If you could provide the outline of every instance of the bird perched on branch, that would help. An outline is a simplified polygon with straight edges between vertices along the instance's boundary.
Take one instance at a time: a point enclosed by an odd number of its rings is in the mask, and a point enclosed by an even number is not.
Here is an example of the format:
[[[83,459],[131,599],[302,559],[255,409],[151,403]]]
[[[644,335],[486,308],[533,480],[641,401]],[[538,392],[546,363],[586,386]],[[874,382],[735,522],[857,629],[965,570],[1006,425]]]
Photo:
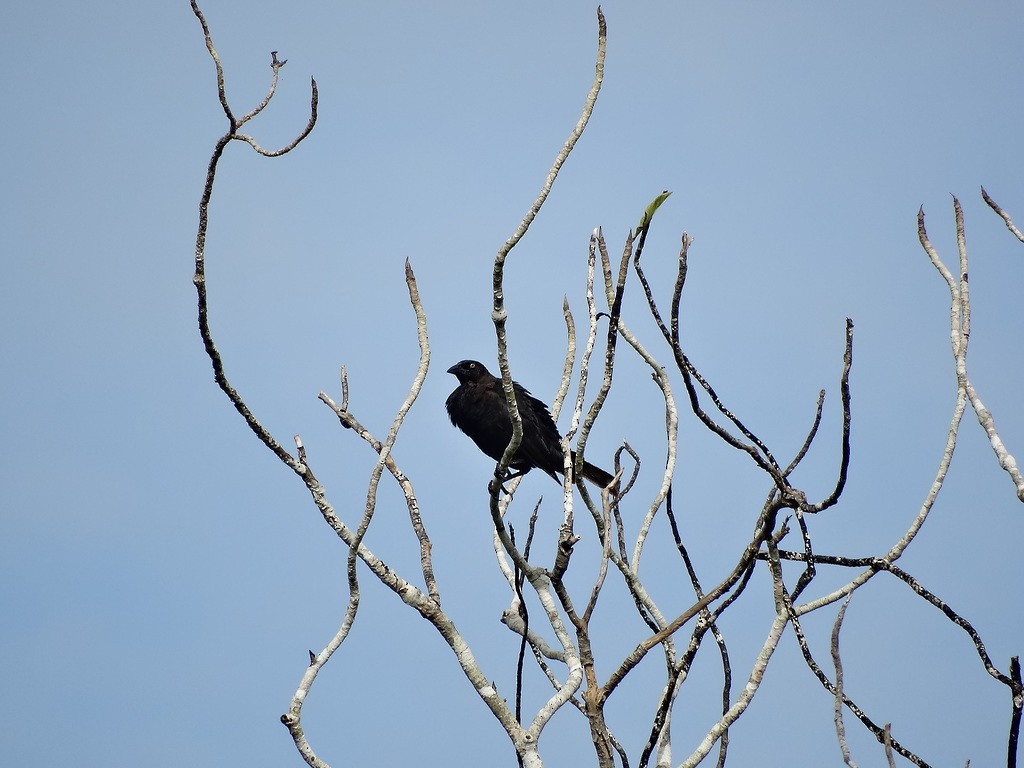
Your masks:
[[[483,453],[496,461],[500,460],[512,437],[512,424],[501,379],[494,376],[478,361],[463,360],[447,370],[459,380],[459,385],[446,399],[446,409],[453,424],[470,437]],[[521,442],[510,463],[510,468],[521,475],[537,467],[560,483],[557,474],[563,473],[563,456],[559,433],[546,405],[532,395],[518,383],[513,382],[517,405],[522,421],[523,434]],[[614,478],[611,474],[584,460],[581,476],[602,489],[612,484]],[[574,451],[571,458],[575,465],[576,456]]]

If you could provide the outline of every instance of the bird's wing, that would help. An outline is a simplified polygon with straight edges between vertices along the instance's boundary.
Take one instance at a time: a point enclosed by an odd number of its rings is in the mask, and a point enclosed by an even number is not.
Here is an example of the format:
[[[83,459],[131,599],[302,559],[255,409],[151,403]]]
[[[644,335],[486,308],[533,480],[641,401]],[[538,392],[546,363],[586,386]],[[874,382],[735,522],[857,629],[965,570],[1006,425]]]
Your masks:
[[[523,388],[518,385],[516,389],[517,402],[523,422],[523,439],[517,457],[552,476],[557,472],[561,473],[563,464],[559,433],[546,405]]]

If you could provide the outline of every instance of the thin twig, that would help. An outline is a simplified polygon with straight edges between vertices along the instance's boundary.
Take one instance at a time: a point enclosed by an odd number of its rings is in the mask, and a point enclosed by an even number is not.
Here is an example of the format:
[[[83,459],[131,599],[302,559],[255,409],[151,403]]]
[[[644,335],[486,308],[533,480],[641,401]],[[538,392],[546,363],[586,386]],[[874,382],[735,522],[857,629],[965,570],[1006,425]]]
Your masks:
[[[732,671],[728,649],[723,635],[718,626],[716,619],[742,592],[749,580],[743,579],[727,600],[713,612],[706,610],[701,617],[703,624],[695,630],[688,653],[691,660],[695,654],[704,631],[710,631],[718,646],[723,670],[722,703],[722,714],[726,715],[731,699]],[[696,597],[701,599],[703,591],[695,568],[683,541],[674,512],[671,487],[666,502],[666,511],[675,545],[683,561]],[[729,731],[727,727],[721,734],[718,761],[718,766],[724,766],[727,758],[729,739]]]
[[[821,512],[835,505],[843,491],[847,480],[851,453],[850,435],[851,431],[851,397],[849,380],[853,357],[853,319],[846,318],[845,348],[843,359],[843,367],[840,382],[841,401],[843,410],[843,420],[840,467],[836,484],[831,494],[818,504],[807,505],[802,511],[812,513]]]
[[[883,744],[885,754],[889,768],[896,768],[895,759],[892,747],[891,723],[886,723],[883,729],[884,733]],[[969,768],[970,761],[968,760],[964,768]]]
[[[777,508],[764,515],[759,529],[752,540],[746,547],[733,571],[721,582],[660,630],[644,640],[629,654],[612,674],[603,687],[609,695],[625,677],[644,657],[648,651],[675,633],[678,629],[724,594],[742,578],[755,559],[761,544],[769,538],[774,526]]]
[[[810,428],[804,442],[788,466],[784,469],[784,475],[789,476],[806,456],[813,441],[817,434],[821,421],[825,396],[825,389],[819,390],[819,392],[817,400],[815,414]]]
[[[639,573],[640,559],[646,539],[657,512],[661,507],[670,489],[676,466],[678,437],[678,411],[669,378],[663,367],[644,347],[620,317],[617,322],[618,333],[637,353],[651,369],[653,379],[661,391],[665,402],[666,461],[659,489],[651,503],[639,527],[633,550],[632,559],[627,562],[634,576]],[[601,255],[606,297],[609,305],[613,305],[617,288],[612,281],[611,264],[603,234],[598,231],[598,245]],[[631,487],[636,477],[639,467],[637,466],[629,482],[620,486],[620,500]],[[632,235],[628,235],[626,253],[632,243]],[[619,547],[625,560],[624,545]]]
[[[839,643],[840,631],[844,617],[852,596],[850,594],[842,604],[837,614],[833,627],[831,638],[831,654],[834,667],[836,671],[834,707],[834,721],[839,745],[845,764],[851,768],[857,768],[857,764],[852,759],[847,741],[843,717],[843,705],[844,695],[843,691],[844,679]]]
[[[969,621],[954,610],[944,601],[925,587],[914,577],[891,562],[889,557],[876,557],[850,558],[819,554],[813,554],[815,563],[848,567],[867,567],[875,572],[888,572],[912,589],[914,593],[939,610],[951,621],[969,636],[987,673],[1001,683],[1009,687],[1012,692],[1016,690],[1012,679],[997,668],[989,656],[984,642],[979,633]],[[806,561],[807,553],[783,550],[779,550],[779,559],[798,561]],[[811,611],[804,608],[813,604],[809,603],[796,611],[800,616]],[[758,555],[760,560],[764,555]]]
[[[576,352],[576,329],[574,320],[567,297],[563,297],[563,318],[566,325],[567,346],[560,383],[551,407],[551,413],[553,421],[557,421],[571,382]]]
[[[984,200],[995,213],[1001,217],[1010,232],[1019,240],[1024,244],[1024,234],[1014,224],[1010,217],[988,194],[984,187],[981,187],[981,194]]]
[[[843,705],[847,707],[874,736],[881,745],[887,738],[893,749],[919,768],[930,768],[928,763],[885,732],[884,728],[878,725],[845,693],[838,693],[835,685],[827,676],[814,659],[803,631],[799,617],[794,614],[791,618],[792,627],[805,662],[822,686],[834,697],[841,696]]]
[[[1011,715],[1007,751],[1007,768],[1017,768],[1017,755],[1022,714],[1024,710],[1024,682],[1022,678],[1020,659],[1017,655],[1010,659],[1010,677],[1013,684],[1011,700]]]
[[[772,477],[781,491],[789,490],[781,470],[767,446],[752,432],[726,407],[708,381],[702,376],[683,351],[679,341],[678,320],[679,302],[687,271],[688,250],[693,240],[684,232],[679,257],[679,267],[672,300],[674,326],[672,331],[666,326],[638,258],[634,257],[633,264],[644,291],[652,317],[672,350],[677,367],[681,374],[689,396],[691,409],[707,428],[731,446],[748,454],[755,463]],[[704,389],[718,410],[731,421],[751,443],[744,443],[719,424],[701,407],[694,380]]]
[[[746,684],[737,699],[721,719],[714,724],[691,755],[680,764],[681,768],[693,768],[705,758],[715,743],[743,713],[749,705],[760,685],[769,662],[780,640],[788,620],[788,614],[783,612],[776,615],[767,637],[756,659]]]

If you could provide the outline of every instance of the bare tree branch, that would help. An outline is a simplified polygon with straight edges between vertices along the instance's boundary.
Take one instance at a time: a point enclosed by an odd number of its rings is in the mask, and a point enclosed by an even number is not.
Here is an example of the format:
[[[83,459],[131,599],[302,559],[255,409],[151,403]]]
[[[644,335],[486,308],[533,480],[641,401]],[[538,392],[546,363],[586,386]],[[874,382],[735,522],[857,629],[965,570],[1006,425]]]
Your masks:
[[[255,434],[279,459],[301,477],[326,522],[382,583],[434,625],[452,650],[468,680],[525,757],[528,768],[536,768],[540,763],[536,750],[536,738],[543,723],[556,708],[547,707],[536,719],[532,730],[523,729],[483,673],[456,627],[443,612],[436,597],[423,593],[373,554],[360,540],[372,515],[377,479],[385,466],[401,484],[408,482],[390,454],[398,430],[422,383],[430,353],[426,343],[426,329],[411,268],[406,266],[411,299],[417,311],[417,324],[421,342],[421,362],[412,390],[400,409],[387,439],[383,444],[373,438],[348,410],[347,382],[343,382],[343,405],[339,406],[321,392],[321,399],[334,410],[344,425],[357,431],[379,455],[367,497],[367,507],[359,530],[354,531],[341,520],[305,458],[305,452],[298,440],[299,458],[292,457],[259,422],[227,378],[221,357],[214,343],[208,320],[208,305],[205,275],[205,247],[209,207],[218,163],[229,140],[241,138],[225,93],[223,70],[205,19],[194,0],[191,5],[202,27],[208,50],[216,66],[219,98],[230,124],[230,130],[217,141],[209,166],[200,205],[200,219],[196,242],[194,283],[198,294],[200,332],[218,384]],[[308,745],[299,719],[301,703],[315,674],[346,635],[354,616],[358,598],[358,585],[353,579],[354,561],[350,559],[350,603],[342,627],[321,655],[314,655],[288,713],[282,717],[304,759],[312,766],[325,766]],[[267,155],[278,156],[295,147],[315,125],[317,92],[314,86],[311,118],[306,130],[284,149]],[[421,538],[424,578],[437,595],[429,563],[429,542]],[[411,485],[407,485],[407,498],[414,523],[418,516]],[[265,104],[253,111],[252,116],[262,110]],[[548,598],[547,604],[553,609],[554,603]]]
[[[923,209],[918,212],[918,234],[922,247],[949,287],[951,292],[950,337],[953,348],[957,381],[957,392],[943,451],[935,477],[916,516],[900,540],[893,545],[883,559],[890,564],[898,559],[914,539],[927,519],[942,488],[954,454],[961,420],[968,401],[965,360],[967,336],[964,332],[963,294],[959,284],[939,257],[927,236]],[[869,580],[877,573],[877,569],[868,568],[842,587],[816,599],[795,607],[796,616],[801,616],[836,601],[844,598]]]
[[[885,754],[889,768],[896,768],[894,754],[893,755],[891,732],[891,724],[887,723],[884,727],[883,745]],[[965,768],[969,768],[969,759],[966,764]]]
[[[846,318],[846,334],[845,349],[843,359],[844,363],[840,381],[841,402],[843,409],[843,421],[840,466],[836,485],[830,495],[820,503],[806,506],[800,511],[814,513],[820,512],[835,505],[844,489],[846,484],[851,452],[850,442],[851,420],[851,398],[849,380],[852,363],[853,333],[853,319]]]
[[[743,691],[721,719],[715,723],[695,750],[680,764],[682,768],[693,768],[705,758],[716,742],[743,713],[749,705],[760,685],[769,662],[780,640],[788,620],[788,612],[784,611],[776,616],[768,635],[758,655]]]
[[[508,447],[496,468],[495,479],[490,485],[491,495],[496,497],[500,489],[501,482],[522,439],[522,422],[512,385],[512,378],[507,353],[506,327],[507,315],[504,300],[504,265],[509,254],[525,234],[546,200],[561,168],[585,129],[595,106],[603,81],[607,34],[606,22],[603,14],[598,7],[598,48],[595,69],[595,78],[585,101],[582,113],[576,125],[552,164],[540,192],[513,234],[503,245],[496,255],[493,270],[493,301],[492,318],[496,333],[499,368],[513,426],[513,434]]]
[[[1012,682],[1012,706],[1007,751],[1007,768],[1017,768],[1017,755],[1022,714],[1024,710],[1024,682],[1022,678],[1020,659],[1017,655],[1010,659],[1010,675]]]
[[[843,602],[837,614],[833,627],[831,638],[831,655],[836,672],[835,687],[834,720],[839,745],[845,764],[851,768],[857,768],[857,764],[852,759],[846,737],[845,728],[842,715],[844,699],[843,686],[844,680],[839,641],[840,631],[844,617],[852,595],[850,595]]]
[[[631,561],[625,561],[635,577],[639,571],[639,563],[644,544],[655,516],[662,505],[670,489],[676,463],[678,432],[678,413],[670,381],[664,369],[653,356],[647,351],[621,318],[616,323],[619,335],[630,345],[652,370],[652,377],[660,389],[665,400],[666,414],[666,463],[659,489],[651,503],[639,528],[633,550]],[[610,261],[603,235],[598,230],[598,245],[601,253],[605,284],[606,297],[610,307],[614,304],[615,291],[613,287]],[[627,249],[634,241],[631,233],[627,238]],[[620,493],[620,498],[633,482],[631,480]]]
[[[825,689],[836,698],[841,698],[843,703],[875,737],[879,743],[887,743],[909,761],[920,768],[929,768],[928,764],[916,754],[897,741],[882,727],[878,725],[846,694],[839,691],[834,683],[828,678],[812,656],[798,616],[792,615],[792,624],[801,652],[808,667]]]
[[[229,121],[229,130],[217,142],[209,162],[206,179],[199,207],[199,221],[195,251],[195,271],[193,279],[198,298],[198,322],[205,349],[211,361],[216,382],[259,439],[287,466],[300,476],[306,471],[304,465],[286,451],[283,447],[256,418],[237,391],[228,381],[221,356],[214,342],[209,323],[209,313],[205,269],[205,249],[209,218],[209,203],[212,196],[218,163],[229,141],[238,138],[237,129],[240,124],[234,117],[226,96],[223,69],[207,23],[195,0],[191,0],[192,9],[202,27],[207,48],[216,66],[218,94],[222,107]],[[286,148],[277,154],[283,154],[296,146],[312,129],[316,121],[316,108],[317,94],[314,80],[311,116],[306,129]],[[280,63],[274,55],[274,78],[275,84]],[[264,101],[269,102],[273,89]]]
[[[507,734],[522,768],[542,768],[538,741],[554,714],[568,704],[584,715],[599,768],[629,768],[629,759],[606,709],[607,701],[652,648],[664,655],[664,681],[658,680],[639,766],[672,766],[673,713],[708,636],[714,638],[722,664],[721,708],[682,766],[696,766],[718,745],[718,768],[726,765],[730,731],[755,697],[787,625],[791,625],[805,663],[833,699],[836,734],[845,764],[856,767],[847,740],[843,708],[847,708],[883,746],[890,766],[896,753],[923,768],[928,764],[894,737],[890,725],[878,726],[848,695],[839,638],[851,594],[883,570],[898,579],[970,637],[987,674],[1012,692],[1007,764],[1014,768],[1024,701],[1019,658],[1012,656],[1008,674],[995,667],[976,628],[896,564],[928,518],[950,467],[964,410],[971,403],[999,461],[1024,501],[1024,480],[966,372],[971,315],[963,212],[953,198],[959,265],[954,275],[928,241],[922,210],[917,220],[920,244],[950,289],[950,337],[958,388],[943,450],[932,485],[903,536],[880,557],[817,554],[808,515],[836,506],[847,485],[851,455],[851,375],[854,324],[848,317],[839,389],[843,420],[838,470],[831,492],[814,504],[790,480],[819,434],[826,392],[820,391],[810,429],[791,462],[783,469],[770,448],[725,403],[688,357],[681,342],[680,311],[692,238],[683,232],[666,322],[641,264],[654,212],[669,194],[664,192],[645,210],[639,227],[628,234],[615,268],[600,227],[590,236],[587,264],[587,332],[563,450],[562,518],[548,568],[533,555],[541,500],[534,506],[524,547],[505,516],[520,481],[508,469],[523,436],[507,352],[504,271],[507,259],[543,206],[564,163],[587,126],[603,82],[607,29],[599,8],[595,75],[579,120],[556,157],[533,204],[495,257],[492,274],[492,311],[501,377],[514,430],[488,486],[496,564],[510,587],[511,604],[500,620],[518,636],[513,706],[500,695],[442,605],[428,537],[412,482],[395,456],[399,433],[425,382],[431,358],[426,316],[411,263],[405,262],[405,281],[415,317],[420,356],[411,384],[382,441],[373,435],[352,412],[347,371],[341,368],[341,403],[321,391],[319,397],[375,454],[358,525],[351,527],[328,499],[298,434],[293,456],[254,415],[228,378],[210,327],[205,265],[209,207],[219,160],[230,141],[241,141],[266,158],[287,154],[309,135],[317,120],[318,88],[313,80],[310,114],[305,130],[279,150],[267,150],[240,128],[263,113],[276,93],[283,61],[273,51],[271,84],[261,102],[237,119],[227,97],[223,68],[197,0],[190,0],[216,69],[218,98],[230,128],[215,144],[200,202],[194,271],[200,333],[217,383],[257,438],[303,481],[321,515],[347,549],[348,601],[339,628],[320,653],[313,652],[283,720],[303,760],[315,768],[330,768],[313,750],[303,728],[302,709],[319,672],[349,636],[360,606],[359,560],[389,590],[434,626],[454,655],[464,675]],[[680,425],[672,378],[627,324],[625,296],[631,260],[658,332],[669,347],[696,421],[725,443],[745,453],[771,479],[750,538],[725,578],[706,590],[689,555],[697,545],[687,541],[673,499]],[[653,498],[633,506],[641,458],[625,441],[614,454],[615,481],[596,501],[580,478],[588,437],[606,404],[615,372],[619,338],[645,362],[664,402],[665,462],[655,472]],[[386,470],[402,491],[420,556],[421,587],[402,577],[363,543],[377,510],[379,486]],[[733,692],[733,662],[720,627],[724,613],[755,599],[772,600],[768,633],[740,691]],[[620,582],[647,631],[623,659],[610,661],[599,654],[604,613],[596,607]],[[829,642],[836,680],[831,681],[814,659],[800,617],[842,599]],[[568,348],[551,412],[557,418],[573,386],[578,340],[574,317],[566,299],[562,300]],[[679,559],[654,579],[640,566],[646,549],[654,553],[663,509]],[[814,584],[821,566],[859,569],[846,585],[799,605],[794,602]],[[552,688],[531,716],[527,710],[526,647]],[[578,546],[573,509],[579,497],[593,520],[599,548]],[[588,403],[587,389],[599,336],[606,339],[599,388]],[[747,588],[762,560],[771,579],[771,597]],[[694,597],[660,588],[686,572]],[[1024,238],[1006,213],[982,190],[983,199],[1023,243]],[[598,255],[607,312],[598,311],[594,296]],[[799,529],[802,552],[779,549],[792,527]],[[627,482],[619,461],[624,450],[635,462]],[[686,643],[676,633],[691,623]],[[603,684],[598,670],[612,670]],[[792,590],[784,577],[795,576]]]
[[[968,376],[967,369],[967,351],[970,334],[970,308],[968,274],[968,261],[963,213],[959,202],[954,196],[953,200],[960,271],[958,278],[954,278],[928,239],[924,227],[924,213],[920,211],[918,218],[921,243],[933,264],[947,282],[951,296],[951,322],[952,344],[958,384],[969,400],[988,438],[1001,468],[1008,473],[1015,486],[1017,497],[1024,503],[1024,478],[1014,458],[1006,449],[996,429],[991,412],[984,406]]]
[[[557,422],[564,400],[568,393],[575,361],[577,339],[575,323],[567,297],[563,297],[563,317],[566,325],[567,347],[562,376],[560,380],[559,388],[552,403],[551,412],[553,420]]]
[[[679,267],[673,294],[672,310],[674,326],[672,332],[666,327],[638,258],[634,257],[634,267],[645,293],[652,316],[672,350],[677,367],[682,375],[690,400],[691,409],[706,427],[734,448],[746,452],[759,467],[770,475],[781,490],[787,487],[780,468],[768,448],[726,407],[712,387],[685,355],[679,342],[678,327],[678,307],[687,271],[688,250],[693,240],[684,233],[679,258]],[[694,379],[703,388],[719,411],[736,426],[749,442],[745,443],[735,437],[719,424],[701,407],[697,391],[693,384]]]
[[[1010,217],[989,195],[985,189],[981,186],[981,194],[984,200],[996,214],[1002,218],[1008,229],[1017,239],[1024,243],[1024,234],[1014,224]]]

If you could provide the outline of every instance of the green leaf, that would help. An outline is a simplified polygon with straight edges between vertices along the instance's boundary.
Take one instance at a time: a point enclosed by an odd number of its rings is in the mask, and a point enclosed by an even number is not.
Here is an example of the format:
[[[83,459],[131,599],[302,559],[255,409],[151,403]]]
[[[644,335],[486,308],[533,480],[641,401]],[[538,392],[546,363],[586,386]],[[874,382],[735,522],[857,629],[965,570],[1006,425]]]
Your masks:
[[[649,226],[654,214],[667,198],[671,195],[670,191],[666,190],[659,195],[648,205],[643,214],[637,228],[637,234]]]

